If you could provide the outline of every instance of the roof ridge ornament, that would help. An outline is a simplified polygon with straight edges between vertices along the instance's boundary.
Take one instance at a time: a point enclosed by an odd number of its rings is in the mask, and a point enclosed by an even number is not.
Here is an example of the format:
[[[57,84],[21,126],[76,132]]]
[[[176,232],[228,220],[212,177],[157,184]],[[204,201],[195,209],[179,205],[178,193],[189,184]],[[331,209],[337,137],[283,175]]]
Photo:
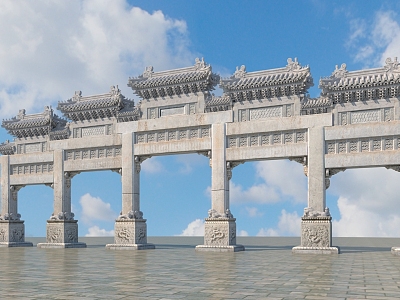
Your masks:
[[[239,78],[244,78],[247,72],[246,71],[246,67],[245,65],[241,65],[240,69],[237,65],[235,73],[231,77],[232,79]]]
[[[118,89],[118,85],[114,86],[111,86],[110,89],[110,95],[115,96],[120,96],[121,92],[119,88]]]
[[[202,69],[206,68],[206,64],[203,57],[201,60],[198,58],[196,58],[195,61],[195,65],[194,65],[196,70]]]
[[[82,97],[82,91],[78,90],[80,91],[75,91],[75,93],[71,100],[76,101],[80,101],[80,100]]]
[[[297,59],[297,57],[295,57],[293,62],[292,58],[288,58],[287,60],[287,64],[288,63],[286,67],[287,71],[293,71],[291,72],[296,71],[300,71],[302,68]]]
[[[344,62],[339,69],[337,64],[335,67],[335,70],[333,72],[330,77],[333,78],[337,78],[346,77],[346,76],[348,72],[346,68],[347,66]]]
[[[386,71],[387,72],[396,73],[400,73],[400,65],[396,57],[395,56],[393,62],[390,57],[385,60],[385,64],[384,68]]]
[[[141,77],[144,78],[151,78],[153,73],[154,73],[153,68],[153,66],[147,66],[146,68],[145,66],[145,71],[143,73]]]

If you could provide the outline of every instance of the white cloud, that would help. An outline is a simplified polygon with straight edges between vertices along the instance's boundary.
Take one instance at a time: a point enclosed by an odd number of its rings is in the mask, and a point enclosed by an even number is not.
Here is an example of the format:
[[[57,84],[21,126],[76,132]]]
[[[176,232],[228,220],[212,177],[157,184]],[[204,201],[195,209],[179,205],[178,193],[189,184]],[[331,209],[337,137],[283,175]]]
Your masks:
[[[376,13],[373,20],[368,20],[354,19],[350,21],[350,34],[347,42],[346,43],[350,51],[354,51],[354,61],[363,63],[365,68],[376,67],[384,66],[386,58],[391,57],[391,58],[400,56],[400,30],[399,17],[396,12],[390,10],[386,11],[381,10]]]
[[[239,236],[249,236],[248,232],[244,230],[240,230],[238,234],[236,235]]]
[[[82,207],[82,213],[81,217],[83,222],[89,224],[93,221],[97,220],[104,221],[114,221],[118,215],[111,209],[111,205],[102,201],[99,197],[94,197],[87,193],[80,198],[80,203]]]
[[[182,231],[182,233],[178,236],[204,236],[204,221],[200,219],[197,219],[192,222],[188,224],[187,228]]]
[[[145,66],[153,65],[156,70],[162,70],[190,65],[194,62],[195,55],[188,50],[189,41],[187,27],[184,21],[167,18],[161,11],[149,13],[139,8],[129,6],[126,0],[84,1],[77,0],[65,1],[24,1],[2,0],[0,6],[0,116],[8,118],[17,114],[19,108],[26,108],[28,113],[42,110],[45,104],[54,104],[58,101],[70,98],[76,90],[82,90],[84,95],[108,92],[110,85],[118,84],[125,95],[129,98],[132,92],[126,85],[129,76],[137,76],[143,72]]]
[[[245,207],[246,210],[250,218],[251,217],[259,217],[263,215],[264,213],[261,212],[257,209],[259,208],[253,207]]]
[[[400,220],[400,208],[398,204],[398,196],[400,193],[400,173],[382,168],[371,168],[369,169],[347,170],[332,177],[329,192],[339,196],[337,203],[340,214],[340,219],[333,221],[333,235],[338,236],[399,236]]]
[[[152,157],[150,158],[145,160],[141,165],[141,170],[144,172],[152,174],[159,173],[165,170],[163,166],[156,157]]]
[[[255,203],[273,203],[290,199],[296,202],[303,203],[307,203],[307,178],[304,174],[302,165],[298,163],[287,160],[275,160],[273,161],[269,161],[259,162],[255,164],[257,177],[264,181],[264,182],[257,184],[245,189],[240,185],[234,183],[231,179],[230,186],[230,199],[232,203],[254,202]]]
[[[180,164],[179,172],[185,174],[191,173],[195,167],[204,163],[205,159],[205,157],[201,155],[197,154],[181,154],[176,157],[176,161]]]
[[[88,233],[84,236],[89,237],[97,237],[110,236],[114,236],[114,230],[106,231],[108,230],[102,229],[101,229],[97,226],[93,226],[89,228],[88,229]]]
[[[261,228],[257,234],[257,236],[300,236],[301,218],[296,212],[289,213],[284,209],[282,209],[277,228]]]

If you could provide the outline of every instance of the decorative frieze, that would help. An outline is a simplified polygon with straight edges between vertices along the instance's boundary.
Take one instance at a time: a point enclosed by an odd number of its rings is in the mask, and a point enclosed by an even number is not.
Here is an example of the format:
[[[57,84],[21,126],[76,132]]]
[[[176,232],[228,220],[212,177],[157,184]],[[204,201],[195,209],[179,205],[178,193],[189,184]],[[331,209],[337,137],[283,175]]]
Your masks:
[[[68,150],[65,151],[65,160],[77,160],[94,159],[112,157],[116,157],[121,156],[121,148],[122,147],[119,146],[115,147],[93,148],[80,149]]]
[[[339,125],[357,124],[361,123],[380,122],[386,122],[390,121],[394,119],[394,110],[391,106],[387,108],[375,109],[346,112],[339,112]]]
[[[47,147],[47,143],[45,142],[39,142],[35,143],[31,143],[21,144],[17,144],[16,150],[17,148],[17,154],[27,154],[32,153],[45,152]]]
[[[151,143],[170,141],[175,141],[192,139],[205,138],[209,138],[211,135],[210,126],[204,126],[202,127],[190,128],[186,128],[172,129],[159,131],[145,132],[137,133],[135,141],[136,144]]]
[[[379,151],[383,151],[400,150],[400,136],[387,136],[385,137],[377,137],[354,139],[344,140],[326,141],[326,154],[338,154],[355,153],[370,152]]]
[[[10,166],[10,175],[24,175],[41,174],[46,173],[53,172],[53,165],[52,161],[47,163],[26,164],[15,164]]]
[[[91,136],[108,135],[114,134],[113,133],[113,127],[110,123],[106,125],[94,126],[78,128],[74,128],[73,131],[73,137],[75,138],[79,138]]]
[[[240,109],[239,112],[239,121],[243,122],[248,121],[260,120],[272,118],[287,117],[291,117],[293,114],[293,106],[291,103],[286,105],[274,106],[262,107],[258,108]]]
[[[286,131],[278,132],[262,133],[254,134],[238,135],[228,136],[227,146],[228,148],[243,147],[269,146],[286,144],[301,143],[307,142],[307,130],[296,130],[294,131]]]

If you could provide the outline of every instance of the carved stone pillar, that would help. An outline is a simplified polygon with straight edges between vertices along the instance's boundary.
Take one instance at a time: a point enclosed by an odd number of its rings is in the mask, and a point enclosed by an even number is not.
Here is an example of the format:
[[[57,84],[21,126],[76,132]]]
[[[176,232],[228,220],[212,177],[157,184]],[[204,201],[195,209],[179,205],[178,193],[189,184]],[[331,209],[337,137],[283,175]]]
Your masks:
[[[122,210],[119,216],[115,222],[115,227],[114,244],[107,244],[105,248],[116,250],[135,250],[154,249],[155,245],[147,243],[147,230],[146,219],[143,219],[143,214],[140,210],[140,179],[141,163],[150,156],[134,156],[134,134],[130,133],[122,134]]]
[[[308,185],[308,207],[304,209],[304,214],[301,223],[301,245],[292,249],[292,253],[339,254],[338,247],[332,247],[332,229],[331,218],[329,210],[326,206],[326,187],[325,152],[324,131],[324,127],[315,127],[308,130],[308,150],[307,167]]]
[[[226,129],[225,124],[212,124],[212,144],[211,155],[212,179],[211,196],[212,206],[208,213],[208,218],[205,219],[205,226],[204,245],[197,245],[196,251],[234,252],[245,250],[242,245],[236,245],[236,220],[231,213],[229,207],[229,181],[232,175],[231,171],[234,166],[231,162],[226,162],[225,150],[226,148]]]
[[[54,206],[53,213],[49,220],[47,220],[46,243],[38,243],[37,248],[85,248],[87,244],[78,242],[78,221],[74,219],[74,214],[71,210],[71,182],[73,177],[80,172],[64,172],[64,151],[55,150],[54,153],[54,180],[53,185],[49,186],[54,189]]]
[[[1,169],[1,183],[2,197],[0,221],[0,247],[22,247],[33,246],[32,242],[25,242],[25,238],[24,221],[20,220],[21,215],[18,212],[18,192],[24,185],[16,186],[10,186],[10,164],[8,155],[4,155],[0,157]]]

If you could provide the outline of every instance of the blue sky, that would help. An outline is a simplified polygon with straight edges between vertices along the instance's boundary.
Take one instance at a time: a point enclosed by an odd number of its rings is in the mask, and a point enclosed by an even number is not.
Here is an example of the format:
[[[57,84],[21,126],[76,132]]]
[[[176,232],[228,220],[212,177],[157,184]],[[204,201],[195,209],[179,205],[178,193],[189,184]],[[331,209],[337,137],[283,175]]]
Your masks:
[[[36,1],[2,0],[0,4],[0,117],[11,118],[23,107],[30,113],[43,111],[43,105],[57,106],[57,102],[72,97],[75,90],[82,90],[84,95],[108,92],[110,85],[119,85],[124,95],[138,101],[126,85],[129,76],[137,76],[143,72],[145,66],[152,65],[156,71],[193,65],[195,57],[202,57],[223,77],[231,76],[237,66],[245,64],[248,72],[285,66],[287,58],[297,57],[301,65],[310,65],[315,85],[309,91],[312,97],[319,96],[318,81],[321,76],[329,76],[336,66],[345,62],[349,70],[382,66],[386,57],[400,56],[400,3],[395,1],[153,1]],[[285,160],[279,161],[245,163],[234,169],[231,190],[231,211],[237,219],[238,235],[281,235],[298,236],[303,209],[307,204],[307,181],[299,164]],[[201,235],[204,218],[210,206],[210,170],[206,156],[193,154],[150,158],[143,164],[141,182],[141,207],[147,222],[149,235]],[[347,170],[334,176],[327,194],[327,203],[333,216],[333,234],[341,236],[400,236],[399,173],[380,168],[376,169]],[[118,174],[109,171],[78,174],[72,181],[72,196],[73,210],[79,222],[79,235],[112,235],[114,220],[121,208],[121,182]],[[19,211],[26,223],[26,236],[45,236],[46,221],[52,213],[53,190],[44,186],[28,186],[19,191]],[[5,131],[0,129],[0,140],[12,139]]]

